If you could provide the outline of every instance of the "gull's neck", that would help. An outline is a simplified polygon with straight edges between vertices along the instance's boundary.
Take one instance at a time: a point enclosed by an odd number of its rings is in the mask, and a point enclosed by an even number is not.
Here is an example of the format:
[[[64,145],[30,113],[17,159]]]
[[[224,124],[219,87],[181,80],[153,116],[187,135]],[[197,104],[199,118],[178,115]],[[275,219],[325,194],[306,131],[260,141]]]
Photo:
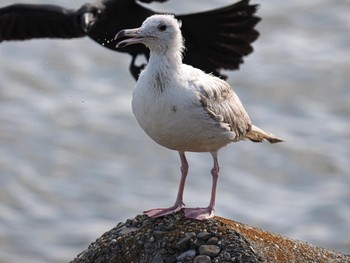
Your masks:
[[[159,94],[165,91],[169,85],[171,79],[175,76],[179,69],[182,64],[182,59],[181,52],[172,52],[162,53],[151,51],[149,61],[145,72],[148,77],[150,86],[152,87],[152,90]]]
[[[155,52],[151,50],[150,54],[150,58],[148,63],[148,67],[149,67],[155,72],[165,73],[169,73],[174,70],[176,71],[182,63],[182,57],[181,52],[168,50],[167,52]]]

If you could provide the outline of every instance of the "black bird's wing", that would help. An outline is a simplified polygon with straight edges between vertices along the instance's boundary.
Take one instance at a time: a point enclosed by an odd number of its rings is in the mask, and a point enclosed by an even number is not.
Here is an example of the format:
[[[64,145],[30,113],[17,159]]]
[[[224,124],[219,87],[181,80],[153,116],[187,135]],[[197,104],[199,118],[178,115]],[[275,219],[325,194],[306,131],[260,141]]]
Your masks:
[[[22,40],[36,38],[74,38],[86,35],[80,26],[78,16],[75,10],[66,9],[62,7],[54,5],[42,5],[20,4],[14,4],[0,9],[0,42],[6,40]]]
[[[252,43],[258,38],[259,34],[254,28],[256,24],[260,21],[259,17],[254,16],[257,9],[257,5],[250,5],[248,0],[243,0],[232,5],[226,7],[204,12],[193,14],[175,16],[182,21],[182,32],[185,39],[185,43],[186,49],[184,59],[184,63],[189,64],[202,69],[207,72],[211,72],[216,75],[219,75],[219,69],[227,69],[231,70],[238,69],[240,64],[243,63],[243,57],[249,54],[253,51]]]
[[[167,0],[137,0],[140,2],[145,3],[160,2],[162,3],[163,2],[169,1]]]
[[[130,68],[136,79],[141,69],[134,64],[136,56],[143,54],[148,57],[149,53],[148,49],[142,45],[131,46],[124,49],[116,49],[114,39],[115,34],[121,29],[137,27],[148,17],[156,12],[140,5],[134,0],[102,0],[92,4],[86,4],[77,10],[67,9],[56,5],[34,4],[16,4],[0,8],[0,42],[6,40],[23,40],[37,38],[74,38],[88,36],[101,45],[112,50],[129,53],[133,58]],[[257,5],[250,5],[248,0],[242,0],[238,3],[222,8],[200,13],[175,16],[182,21],[182,30],[185,41],[186,50],[184,58],[184,63],[192,65],[205,71],[220,76],[220,69],[238,69],[244,57],[253,51],[251,44],[260,34],[253,28],[261,20],[254,15],[257,9]],[[168,0],[139,0],[144,3],[155,2],[164,2]]]

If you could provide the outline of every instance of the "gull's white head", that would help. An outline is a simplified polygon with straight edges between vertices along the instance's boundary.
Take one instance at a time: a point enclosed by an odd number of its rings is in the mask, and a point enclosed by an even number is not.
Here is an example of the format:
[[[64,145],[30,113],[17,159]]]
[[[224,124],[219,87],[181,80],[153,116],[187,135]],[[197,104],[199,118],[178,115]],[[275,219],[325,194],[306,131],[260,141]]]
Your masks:
[[[181,22],[177,20],[171,15],[153,15],[144,21],[140,28],[130,29],[126,29],[121,31],[116,35],[115,39],[122,37],[127,37],[127,39],[122,41],[118,43],[116,47],[119,48],[134,44],[141,43],[145,45],[153,52],[163,54],[170,52],[173,53],[179,52],[182,54],[184,47],[183,39],[180,28],[181,26]]]

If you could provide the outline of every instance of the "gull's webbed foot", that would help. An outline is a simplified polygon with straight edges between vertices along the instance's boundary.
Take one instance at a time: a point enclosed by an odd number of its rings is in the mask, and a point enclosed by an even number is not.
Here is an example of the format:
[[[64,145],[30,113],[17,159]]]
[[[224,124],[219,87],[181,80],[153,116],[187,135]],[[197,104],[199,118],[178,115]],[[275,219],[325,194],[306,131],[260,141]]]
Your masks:
[[[183,204],[175,204],[174,206],[167,208],[157,208],[148,210],[143,212],[143,213],[152,218],[155,218],[167,215],[172,214],[181,210],[184,206]]]
[[[207,207],[205,208],[185,208],[184,210],[185,216],[186,218],[190,218],[198,220],[203,220],[213,218],[215,214],[215,210],[213,208]]]

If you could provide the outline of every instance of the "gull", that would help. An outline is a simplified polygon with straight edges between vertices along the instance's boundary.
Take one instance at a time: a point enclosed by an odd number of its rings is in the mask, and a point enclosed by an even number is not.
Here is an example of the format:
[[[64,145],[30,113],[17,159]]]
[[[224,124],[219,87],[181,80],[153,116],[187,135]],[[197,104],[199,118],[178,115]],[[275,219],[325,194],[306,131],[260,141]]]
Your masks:
[[[137,56],[144,55],[147,59],[149,55],[148,49],[142,45],[136,45],[123,49],[117,49],[114,40],[115,32],[125,28],[132,28],[138,26],[148,17],[156,13],[156,12],[141,5],[135,0],[102,0],[92,4],[88,3],[75,10],[51,4],[14,4],[0,8],[0,41],[8,41],[41,38],[60,38],[67,39],[87,36],[102,46],[114,51],[129,53],[132,57],[129,69],[134,78],[137,79],[144,65],[139,66],[135,64]],[[187,51],[184,61],[207,72],[213,72],[215,75],[225,77],[220,74],[220,69],[227,69],[231,70],[238,69],[243,60],[242,58],[253,51],[251,44],[260,35],[254,28],[261,18],[254,16],[258,5],[250,5],[248,0],[243,0],[234,4],[205,12],[175,16],[183,22],[183,33],[187,41]],[[167,0],[139,0],[144,3],[157,2],[163,2]]]
[[[253,125],[239,98],[226,81],[191,66],[182,63],[182,55],[185,47],[180,28],[180,23],[171,15],[153,15],[145,20],[139,28],[122,30],[115,36],[126,38],[117,44],[119,48],[138,43],[142,43],[150,49],[150,59],[146,67],[141,73],[133,93],[132,109],[137,121],[144,131],[157,143],[167,148],[178,151],[181,162],[181,178],[175,203],[172,207],[153,209],[143,212],[151,217],[157,217],[167,215],[183,209],[186,217],[201,220],[213,217],[215,212],[216,190],[219,173],[218,150],[230,143],[246,139],[256,142],[266,140],[272,143],[282,142],[283,140]],[[184,152],[207,152],[211,153],[214,163],[211,173],[213,178],[210,202],[206,208],[184,208],[183,193],[189,166]]]

